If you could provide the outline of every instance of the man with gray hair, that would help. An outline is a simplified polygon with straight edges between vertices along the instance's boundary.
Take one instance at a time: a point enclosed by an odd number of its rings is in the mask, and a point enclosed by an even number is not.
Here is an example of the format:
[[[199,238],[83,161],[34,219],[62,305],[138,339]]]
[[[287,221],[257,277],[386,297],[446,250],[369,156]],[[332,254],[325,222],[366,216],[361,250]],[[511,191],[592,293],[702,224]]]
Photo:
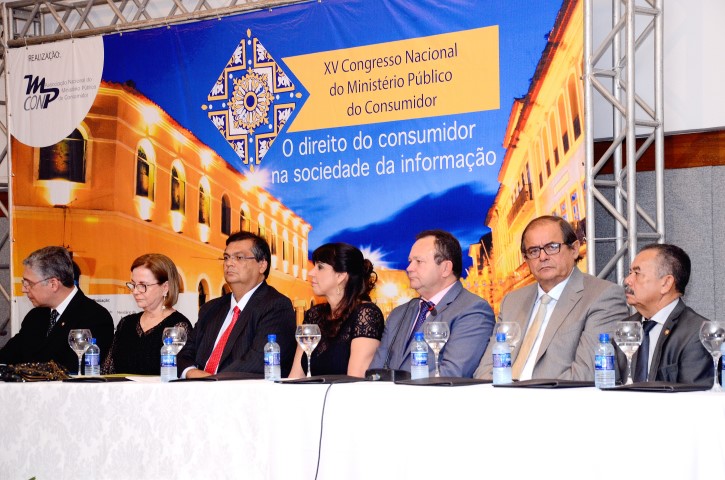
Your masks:
[[[625,292],[628,304],[636,308],[637,312],[626,320],[643,322],[644,339],[633,359],[632,370],[635,382],[652,381],[698,384],[705,386],[711,385],[713,381],[713,364],[711,356],[699,340],[699,329],[706,319],[687,307],[681,298],[690,278],[691,263],[688,254],[677,246],[668,244],[651,244],[642,248],[633,261],[628,275],[625,280]],[[621,378],[625,378],[626,358],[622,352],[617,350],[617,363],[620,368]]]
[[[25,316],[19,333],[12,338],[8,342],[0,351],[0,364],[16,364],[30,362],[46,362],[52,360],[75,373],[78,367],[78,358],[67,342],[69,333],[71,329],[89,329],[96,340],[102,357],[107,353],[112,341],[114,330],[113,320],[107,309],[88,297],[75,286],[73,261],[69,252],[64,247],[50,246],[32,252],[23,262],[22,290],[35,307]]]

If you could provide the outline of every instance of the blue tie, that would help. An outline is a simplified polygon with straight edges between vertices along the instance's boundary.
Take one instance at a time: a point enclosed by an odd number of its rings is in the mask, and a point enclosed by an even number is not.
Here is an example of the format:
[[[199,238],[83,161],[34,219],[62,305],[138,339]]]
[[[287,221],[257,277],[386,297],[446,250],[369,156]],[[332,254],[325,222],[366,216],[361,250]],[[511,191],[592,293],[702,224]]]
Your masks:
[[[408,345],[413,337],[416,331],[418,331],[424,322],[429,311],[432,311],[435,305],[434,303],[430,302],[420,299],[420,310],[412,329],[410,336],[408,340]]]

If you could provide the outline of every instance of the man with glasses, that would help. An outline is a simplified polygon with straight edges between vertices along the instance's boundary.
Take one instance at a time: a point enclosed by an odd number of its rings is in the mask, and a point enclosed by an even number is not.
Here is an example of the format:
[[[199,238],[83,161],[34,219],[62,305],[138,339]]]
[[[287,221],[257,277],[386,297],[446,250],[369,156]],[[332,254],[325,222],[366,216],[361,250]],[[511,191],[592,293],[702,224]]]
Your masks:
[[[114,325],[110,313],[102,306],[79,290],[74,283],[74,265],[70,253],[63,247],[50,246],[32,252],[23,262],[22,290],[34,307],[24,318],[19,333],[9,340],[0,352],[0,363],[15,364],[30,362],[46,362],[52,360],[68,369],[72,373],[76,373],[78,366],[78,359],[68,342],[68,335],[71,329],[90,329],[92,335],[96,340],[102,356],[107,353],[113,337]]]
[[[197,378],[224,372],[241,372],[264,374],[264,348],[268,334],[275,334],[281,350],[280,364],[283,376],[288,376],[296,348],[295,332],[296,324],[294,309],[290,300],[266,283],[271,264],[270,247],[262,237],[248,232],[236,232],[228,237],[223,257],[224,277],[232,292],[206,303],[200,308],[198,320],[187,342],[177,356],[177,365],[180,378]]]
[[[612,333],[616,322],[629,316],[623,287],[581,272],[575,265],[581,258],[579,251],[580,244],[570,224],[560,217],[542,216],[531,221],[522,232],[521,251],[536,283],[514,290],[505,296],[500,306],[500,321],[519,322],[522,332],[522,340],[512,353],[514,379],[564,379],[586,381],[594,381],[594,350],[599,341],[599,333]],[[476,378],[492,379],[492,340],[475,374]]]

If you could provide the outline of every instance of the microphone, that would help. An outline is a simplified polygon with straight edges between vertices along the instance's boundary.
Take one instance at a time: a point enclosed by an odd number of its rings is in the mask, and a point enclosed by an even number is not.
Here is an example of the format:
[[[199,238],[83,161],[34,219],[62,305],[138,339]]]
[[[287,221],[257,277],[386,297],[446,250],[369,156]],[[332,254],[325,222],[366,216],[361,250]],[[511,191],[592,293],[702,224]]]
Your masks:
[[[392,340],[382,369],[389,369],[389,362],[391,358],[392,352],[392,348],[395,344],[395,341],[405,321],[408,317],[408,312],[411,304],[414,300],[410,300],[406,306],[405,311]]]
[[[435,307],[435,305],[431,305],[428,310],[433,317],[437,316],[438,313]]]
[[[412,299],[407,304],[403,315],[395,332],[386,356],[382,369],[368,369],[365,374],[366,379],[374,381],[390,381],[410,379],[410,373],[404,370],[389,369],[389,364],[391,357],[393,347],[403,325],[408,317],[409,308],[414,301],[418,301],[420,299]]]

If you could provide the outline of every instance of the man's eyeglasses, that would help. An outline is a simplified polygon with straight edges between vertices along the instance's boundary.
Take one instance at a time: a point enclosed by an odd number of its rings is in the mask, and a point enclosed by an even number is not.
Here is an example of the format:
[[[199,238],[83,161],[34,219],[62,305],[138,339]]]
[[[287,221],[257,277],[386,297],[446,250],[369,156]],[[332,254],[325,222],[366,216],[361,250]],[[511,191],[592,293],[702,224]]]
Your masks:
[[[137,289],[139,293],[146,293],[147,289],[148,286],[157,285],[160,283],[145,284],[141,283],[128,282],[124,285],[132,292]]]
[[[24,278],[23,278],[21,282],[23,287],[28,290],[33,288],[38,284],[54,278],[55,277],[48,277],[43,279],[33,282]]]
[[[564,245],[563,243],[555,242],[551,242],[542,246],[530,247],[523,251],[524,255],[527,259],[535,259],[539,258],[542,250],[548,255],[554,255],[559,253],[562,245]]]
[[[255,260],[257,259],[253,256],[247,256],[234,254],[232,255],[224,254],[222,258],[220,259],[225,263],[226,263],[231,260],[236,263],[240,263],[245,260]]]

